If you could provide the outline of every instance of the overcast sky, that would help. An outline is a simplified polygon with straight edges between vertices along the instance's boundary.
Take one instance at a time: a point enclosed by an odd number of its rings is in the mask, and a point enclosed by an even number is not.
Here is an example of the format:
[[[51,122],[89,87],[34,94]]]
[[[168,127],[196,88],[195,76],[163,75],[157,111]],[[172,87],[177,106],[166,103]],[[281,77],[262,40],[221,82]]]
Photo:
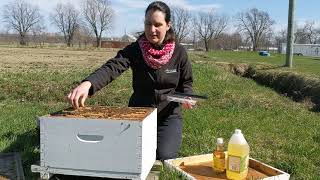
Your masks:
[[[198,11],[200,10],[205,11],[210,9],[214,9],[219,13],[233,17],[238,12],[246,10],[255,7],[269,13],[272,19],[276,21],[275,29],[280,29],[286,27],[288,10],[288,0],[265,0],[267,1],[259,0],[164,0],[164,2],[168,3],[170,7],[176,6],[186,8],[192,11]],[[125,32],[129,33],[143,30],[144,12],[151,0],[111,0],[111,5],[115,13],[113,27],[105,36],[122,36]],[[296,19],[299,24],[301,24],[306,21],[315,21],[320,26],[320,14],[319,10],[320,4],[320,0],[296,0]],[[46,21],[47,30],[51,32],[56,32],[57,30],[49,21],[49,16],[52,12],[56,4],[60,2],[69,2],[73,4],[79,9],[82,1],[83,0],[26,0],[26,1],[38,6]],[[0,0],[0,7],[2,8],[4,4],[10,3],[15,0]],[[0,30],[4,29],[0,23]],[[234,29],[234,27],[230,25],[229,29]]]

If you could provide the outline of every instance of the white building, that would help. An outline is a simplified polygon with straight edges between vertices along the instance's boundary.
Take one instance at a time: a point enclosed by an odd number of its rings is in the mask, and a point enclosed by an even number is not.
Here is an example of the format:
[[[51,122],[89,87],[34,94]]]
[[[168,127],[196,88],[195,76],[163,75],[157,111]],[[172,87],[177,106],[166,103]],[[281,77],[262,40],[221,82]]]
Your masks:
[[[121,37],[121,41],[128,42],[134,42],[138,39],[134,36],[129,34],[126,34]]]
[[[307,56],[316,57],[320,57],[320,44],[294,44],[293,47],[293,53],[296,55]],[[286,54],[286,43],[282,43],[281,52],[282,54]]]

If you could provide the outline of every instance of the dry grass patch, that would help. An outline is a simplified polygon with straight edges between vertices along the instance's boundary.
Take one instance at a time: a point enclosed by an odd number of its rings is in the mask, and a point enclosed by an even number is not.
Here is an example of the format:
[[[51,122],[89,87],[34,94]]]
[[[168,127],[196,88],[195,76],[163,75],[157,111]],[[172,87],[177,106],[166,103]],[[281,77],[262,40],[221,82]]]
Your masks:
[[[97,51],[89,50],[84,50],[80,51],[72,50],[47,49],[27,48],[0,48],[0,54],[1,58],[0,65],[0,70],[3,71],[10,72],[25,71],[34,70],[34,71],[46,69],[50,71],[70,69],[84,67],[92,68],[101,65],[107,60],[115,56],[117,51],[109,51],[101,49]]]

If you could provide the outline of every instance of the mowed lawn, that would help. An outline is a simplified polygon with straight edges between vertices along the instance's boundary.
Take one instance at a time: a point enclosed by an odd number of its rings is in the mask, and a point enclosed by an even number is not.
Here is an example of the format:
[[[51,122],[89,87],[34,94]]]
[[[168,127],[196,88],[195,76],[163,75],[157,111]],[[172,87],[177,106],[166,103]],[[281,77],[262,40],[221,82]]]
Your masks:
[[[278,94],[271,89],[259,85],[251,79],[239,77],[223,70],[213,64],[201,63],[201,61],[218,61],[237,62],[244,61],[269,63],[282,65],[283,59],[279,58],[267,57],[267,60],[249,53],[231,52],[211,52],[208,58],[201,58],[191,53],[190,58],[193,64],[194,78],[194,91],[198,94],[205,94],[209,96],[209,100],[199,101],[194,109],[184,111],[184,124],[183,143],[181,149],[180,156],[185,156],[208,153],[212,152],[217,137],[223,137],[227,143],[235,128],[241,128],[251,148],[250,155],[255,158],[289,173],[293,179],[316,179],[320,177],[320,113],[309,111],[308,103],[297,103],[288,98]],[[0,151],[4,152],[17,151],[21,153],[25,173],[28,179],[36,179],[36,175],[30,173],[30,165],[36,163],[39,159],[39,139],[36,128],[36,117],[69,107],[65,97],[68,91],[91,72],[116,53],[104,50],[77,51],[73,50],[16,48],[0,48],[0,91]],[[126,106],[131,93],[131,72],[127,71],[115,81],[88,100],[87,104],[94,105],[119,106]],[[306,63],[300,62],[299,72],[308,74],[317,77],[320,67],[317,60],[311,60]],[[161,179],[179,179],[179,175],[171,174],[167,169],[161,174]]]

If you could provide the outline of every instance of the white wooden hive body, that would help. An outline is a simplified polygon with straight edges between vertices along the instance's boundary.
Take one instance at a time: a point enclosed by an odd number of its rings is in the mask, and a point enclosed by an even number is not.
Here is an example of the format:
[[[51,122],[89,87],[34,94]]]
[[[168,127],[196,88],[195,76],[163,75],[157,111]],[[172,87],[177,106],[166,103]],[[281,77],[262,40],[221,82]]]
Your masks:
[[[145,116],[141,119],[113,118],[90,117],[64,116],[43,116],[39,118],[40,122],[40,140],[41,148],[40,159],[41,167],[48,167],[48,173],[59,174],[104,177],[116,178],[145,179],[151,169],[156,157],[157,127],[157,110],[149,108]],[[128,110],[125,108],[124,113]]]

